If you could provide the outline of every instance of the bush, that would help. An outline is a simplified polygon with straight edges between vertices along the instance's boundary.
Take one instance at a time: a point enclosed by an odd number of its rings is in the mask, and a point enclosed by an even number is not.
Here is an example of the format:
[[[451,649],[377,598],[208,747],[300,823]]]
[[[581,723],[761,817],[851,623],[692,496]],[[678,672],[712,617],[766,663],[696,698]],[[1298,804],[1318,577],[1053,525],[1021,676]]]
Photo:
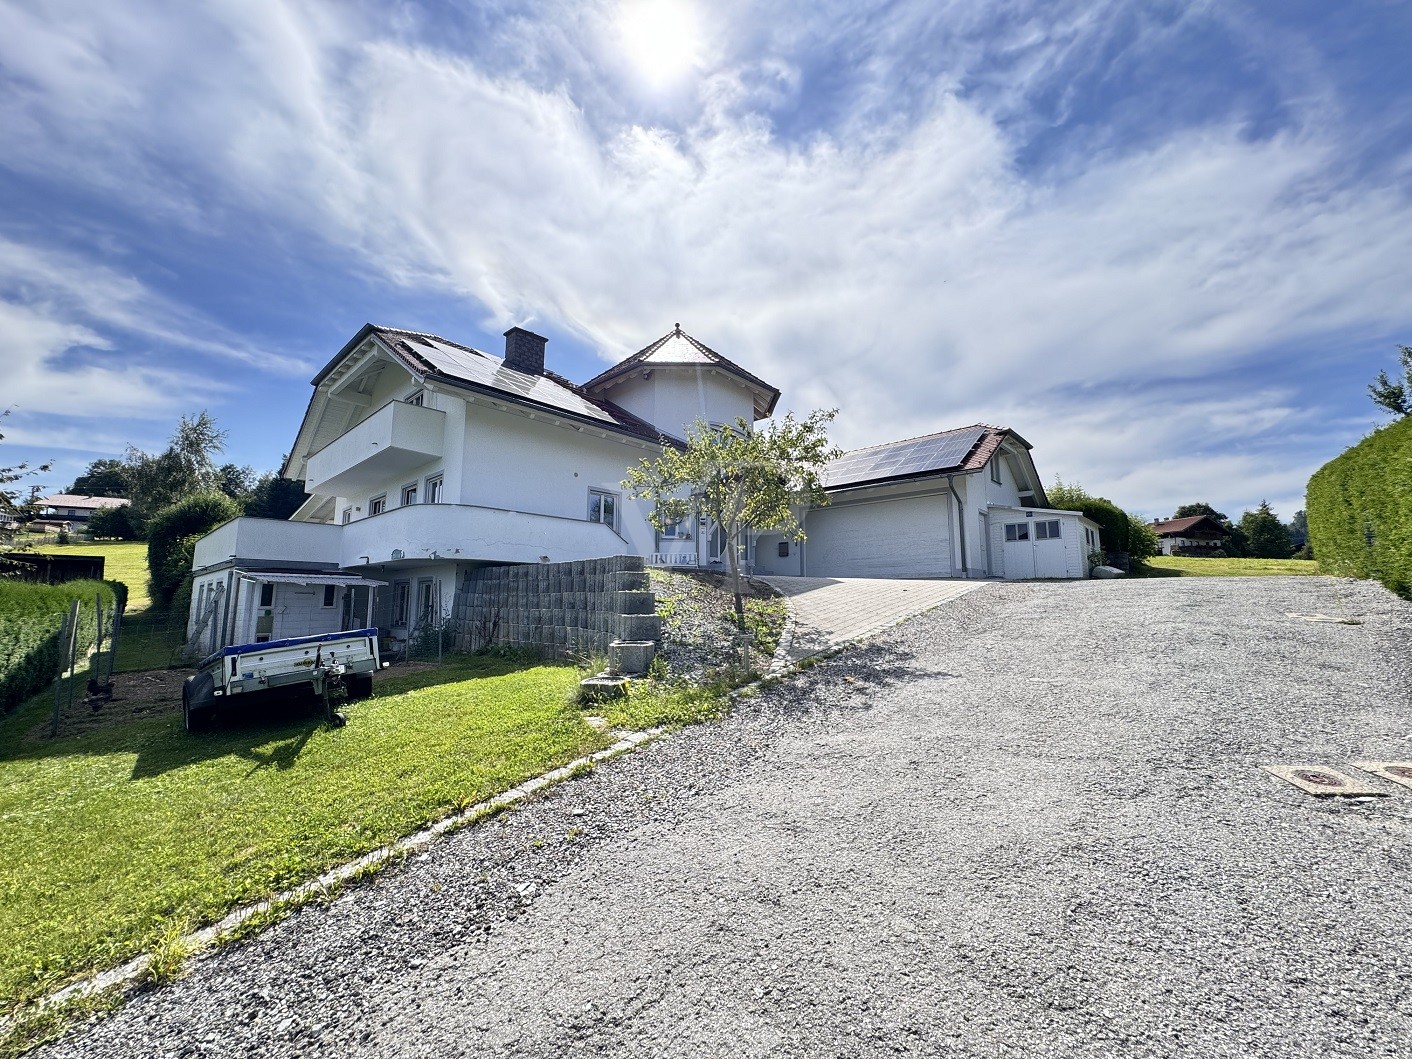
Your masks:
[[[138,540],[139,534],[129,511],[129,504],[115,507],[103,508],[94,512],[88,523],[88,533],[96,539]]]
[[[0,582],[0,711],[7,711],[53,680],[64,663],[64,623],[72,601],[77,598],[81,603],[78,643],[79,657],[84,657],[95,641],[97,632],[95,596],[102,598],[105,628],[109,628],[114,607],[120,597],[113,583],[87,580],[50,585],[5,580]]]
[[[240,504],[223,494],[196,494],[160,511],[147,523],[149,583],[150,593],[156,607],[167,609],[182,580],[190,571],[195,541],[219,525],[241,514]]]
[[[1325,573],[1376,579],[1398,594],[1412,599],[1412,417],[1382,428],[1319,469],[1310,480],[1307,493],[1308,539]]]
[[[1108,499],[1088,494],[1081,486],[1060,481],[1047,490],[1050,506],[1057,509],[1079,511],[1100,526],[1101,543],[1105,553],[1126,555],[1134,561],[1140,561],[1158,554],[1158,543],[1155,533],[1143,519],[1129,514]]]

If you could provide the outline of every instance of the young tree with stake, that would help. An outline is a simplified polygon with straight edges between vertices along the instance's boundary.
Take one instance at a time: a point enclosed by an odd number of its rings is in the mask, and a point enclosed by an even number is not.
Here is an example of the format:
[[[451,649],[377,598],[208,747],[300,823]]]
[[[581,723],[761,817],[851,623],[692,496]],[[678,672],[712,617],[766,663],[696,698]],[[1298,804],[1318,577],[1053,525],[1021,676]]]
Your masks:
[[[820,477],[825,464],[843,454],[829,443],[825,426],[835,418],[837,410],[817,410],[801,421],[791,413],[756,430],[742,418],[730,424],[713,427],[699,419],[688,433],[685,447],[666,446],[661,456],[630,469],[623,485],[632,497],[653,503],[651,522],[660,531],[697,512],[720,529],[732,585],[737,624],[743,632],[745,624],[740,578],[740,546],[751,528],[777,531],[799,542],[806,538],[795,511],[829,502]]]

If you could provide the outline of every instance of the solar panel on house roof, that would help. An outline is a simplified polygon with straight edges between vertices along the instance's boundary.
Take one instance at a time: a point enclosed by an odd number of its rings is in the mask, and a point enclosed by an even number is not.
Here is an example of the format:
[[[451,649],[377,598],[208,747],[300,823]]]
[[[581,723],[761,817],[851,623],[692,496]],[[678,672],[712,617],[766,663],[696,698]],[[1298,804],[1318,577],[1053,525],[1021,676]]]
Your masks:
[[[846,453],[826,467],[824,478],[826,486],[833,487],[882,479],[903,477],[959,467],[966,457],[986,433],[986,428],[978,426]]]
[[[399,336],[400,341],[445,374],[531,400],[539,404],[561,409],[580,416],[612,424],[617,422],[605,411],[554,380],[543,376],[533,376],[505,368],[499,359],[479,352],[455,347],[428,337]]]

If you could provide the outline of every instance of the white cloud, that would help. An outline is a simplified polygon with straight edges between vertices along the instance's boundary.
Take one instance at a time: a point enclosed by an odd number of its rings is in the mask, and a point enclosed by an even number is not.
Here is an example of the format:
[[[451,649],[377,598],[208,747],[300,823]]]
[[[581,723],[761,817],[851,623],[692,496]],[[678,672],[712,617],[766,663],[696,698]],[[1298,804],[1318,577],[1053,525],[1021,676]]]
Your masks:
[[[820,38],[816,28],[749,30],[751,49],[729,47],[716,11],[699,110],[664,129],[595,105],[611,94],[565,32],[537,45],[533,78],[415,41],[328,6],[265,0],[193,14],[157,35],[126,11],[86,11],[84,34],[8,7],[11,47],[0,56],[26,87],[1,109],[31,167],[65,165],[104,188],[142,186],[161,214],[205,231],[244,208],[342,246],[399,283],[460,291],[483,305],[489,325],[532,321],[581,336],[615,358],[663,332],[673,320],[786,390],[786,406],[841,405],[840,440],[857,445],[977,419],[1007,419],[1036,443],[1039,463],[1156,513],[1197,491],[1247,505],[1262,490],[1287,501],[1309,468],[1306,453],[1267,453],[1256,443],[1319,418],[1277,385],[1234,403],[1209,378],[1237,370],[1276,346],[1406,325],[1412,212],[1405,189],[1358,182],[1341,166],[1341,130],[1311,117],[1297,130],[1255,140],[1237,120],[1169,134],[1126,152],[1118,145],[1065,170],[1036,175],[1016,164],[1016,136],[1032,93],[1094,63],[1113,31],[1111,4],[1076,3],[1042,22],[1022,5],[1007,9],[995,48],[1008,49],[1007,81],[962,94],[984,71],[977,27],[993,5],[894,6],[879,25],[860,28],[853,77],[858,98],[834,126],[792,143],[778,138],[764,112],[799,97],[801,54]],[[908,109],[886,114],[905,73],[886,47],[923,39],[943,18],[955,20],[956,75],[908,87]],[[192,331],[185,320],[152,325],[118,284],[92,313],[164,341]],[[1164,45],[1163,28],[1139,31],[1127,48],[1143,56]],[[206,351],[272,367],[228,338]],[[591,41],[609,17],[598,7],[581,16]],[[565,80],[550,78],[556,54],[564,58]]]

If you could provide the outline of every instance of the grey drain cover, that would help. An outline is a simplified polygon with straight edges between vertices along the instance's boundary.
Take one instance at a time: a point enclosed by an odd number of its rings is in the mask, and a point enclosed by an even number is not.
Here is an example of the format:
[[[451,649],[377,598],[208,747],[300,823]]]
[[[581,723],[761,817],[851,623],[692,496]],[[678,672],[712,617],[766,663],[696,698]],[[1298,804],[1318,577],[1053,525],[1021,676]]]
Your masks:
[[[1386,796],[1386,792],[1365,782],[1331,768],[1319,765],[1265,765],[1260,767],[1269,773],[1288,782],[1312,795],[1321,797],[1336,796]]]
[[[1412,788],[1412,762],[1359,761],[1351,763],[1354,767],[1406,787]]]

